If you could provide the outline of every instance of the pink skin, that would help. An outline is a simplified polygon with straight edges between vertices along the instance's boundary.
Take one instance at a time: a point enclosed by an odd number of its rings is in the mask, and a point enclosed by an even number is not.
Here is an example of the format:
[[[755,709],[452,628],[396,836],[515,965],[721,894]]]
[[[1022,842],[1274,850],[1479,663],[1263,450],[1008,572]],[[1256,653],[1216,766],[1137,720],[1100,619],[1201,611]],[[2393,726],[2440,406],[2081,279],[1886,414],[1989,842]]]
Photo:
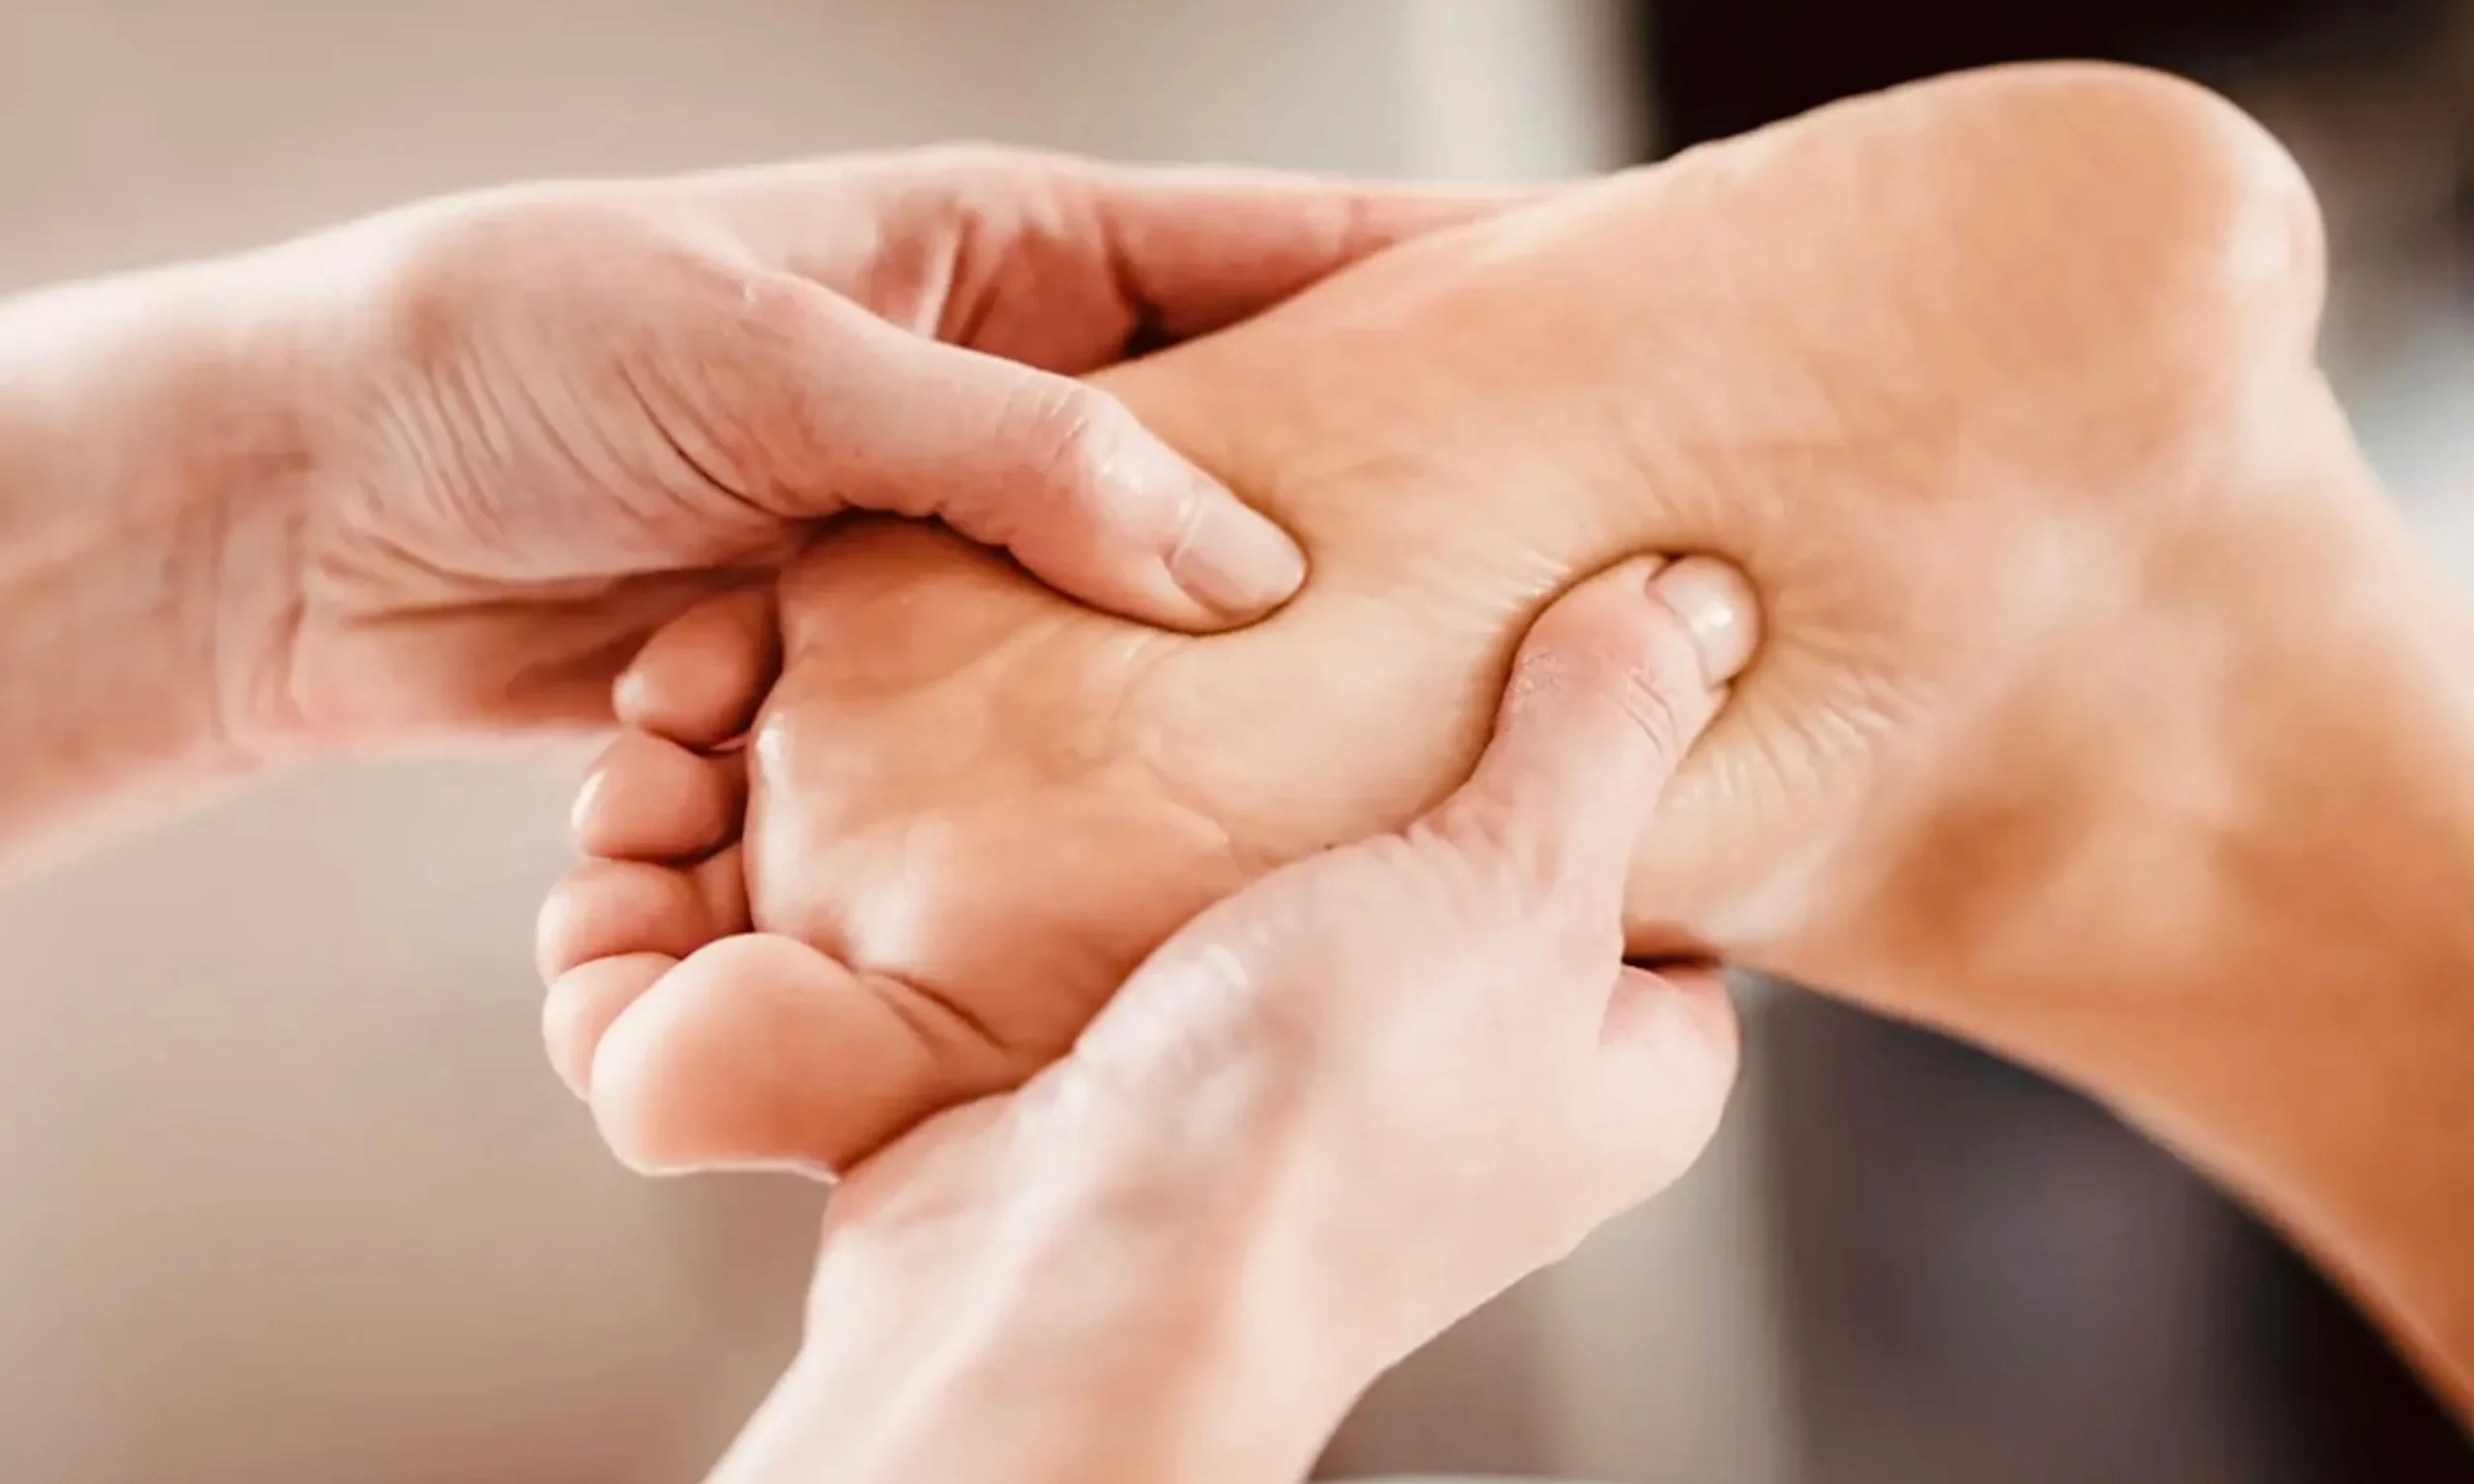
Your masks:
[[[1388,252],[1273,312],[1099,378],[1129,408],[1301,538],[1314,574],[1297,599],[1256,625],[1204,637],[1149,630],[1062,600],[979,550],[906,522],[840,530],[803,555],[773,591],[701,614],[650,643],[618,691],[634,731],[608,759],[579,823],[598,858],[548,903],[541,943],[552,1054],[622,1156],[647,1169],[779,1161],[844,1170],[937,1111],[1010,1089],[1060,1055],[1151,951],[1202,909],[1282,864],[1415,818],[1467,774],[1520,632],[1555,592],[1630,553],[1709,553],[1734,560],[1763,594],[1765,650],[1636,841],[1623,916],[1635,954],[1705,953],[1820,985],[2039,1065],[2118,1106],[2288,1222],[2447,1383],[2474,1395],[2473,1087],[2474,945],[2456,885],[2474,873],[2474,624],[2411,549],[2311,359],[2321,270],[2313,202],[2290,160],[2247,119],[2188,85],[2116,68],[2048,66],[1970,74],[1854,102]]]
[[[2041,1036],[2044,999],[2001,988],[2069,919],[2137,913],[2153,885],[2075,858],[2154,823],[2125,813],[2157,789],[2125,774],[2181,746],[2075,748],[2066,720],[2130,704],[2180,725],[2199,766],[2225,743],[2193,678],[2257,694],[2249,675],[2173,662],[2212,651],[2264,670],[2281,624],[2243,601],[2192,610],[2174,577],[2186,529],[2220,530],[2240,582],[2377,539],[2379,513],[2346,469],[2306,357],[2316,265],[2307,196],[2271,142],[2191,87],[2115,69],[2049,68],[1970,76],[1857,102],[1403,246],[1260,318],[1107,373],[1099,384],[1309,546],[1314,579],[1281,613],[1229,634],[1168,635],[1061,601],[985,554],[904,522],[840,529],[791,564],[768,598],[733,598],[655,637],[618,688],[629,737],[598,771],[578,822],[587,852],[639,836],[655,848],[601,856],[551,899],[540,932],[554,1056],[626,1158],[647,1166],[735,1156],[845,1165],[936,1109],[1011,1085],[1061,1052],[1141,957],[1194,912],[1286,859],[1413,816],[1467,767],[1518,631],[1559,588],[1626,554],[1710,552],[1735,558],[1765,591],[1773,646],[1640,847],[1626,903],[1636,952],[1709,949],[1992,1038]],[[705,1025],[685,1004],[824,997],[843,1017],[822,1045],[768,1047],[810,1070],[792,1121],[740,1141],[700,1125],[699,1099],[656,1070],[666,1038],[626,1023]],[[662,780],[744,735],[747,770],[674,797]],[[719,802],[672,852],[635,815]],[[2186,875],[2170,843],[2143,864],[2170,882]],[[715,1040],[713,1076],[739,1076]]]
[[[1057,590],[1129,618],[1196,633],[1244,623],[1287,600],[1304,574],[1294,543],[1080,377],[1136,351],[1243,320],[1377,249],[1502,209],[1505,194],[1366,186],[1266,173],[1140,170],[1021,152],[947,150],[829,159],[662,180],[528,186],[421,203],[262,251],[0,300],[0,854],[82,836],[117,803],[154,808],[302,756],[607,727],[612,678],[654,630],[709,595],[768,581],[820,522],[859,509],[933,518],[1009,553]]]

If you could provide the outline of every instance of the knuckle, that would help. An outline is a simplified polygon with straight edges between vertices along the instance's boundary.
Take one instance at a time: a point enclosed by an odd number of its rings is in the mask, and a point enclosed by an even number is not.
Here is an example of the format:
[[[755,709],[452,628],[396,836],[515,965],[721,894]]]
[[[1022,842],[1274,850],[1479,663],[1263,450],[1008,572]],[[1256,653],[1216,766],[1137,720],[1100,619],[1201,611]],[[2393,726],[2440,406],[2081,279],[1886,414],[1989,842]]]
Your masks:
[[[925,145],[909,153],[906,161],[919,173],[970,184],[1017,180],[1024,176],[1044,176],[1062,168],[1067,157],[1055,153],[996,142],[989,139],[964,137]]]
[[[1353,262],[1376,250],[1383,243],[1382,225],[1373,198],[1361,192],[1349,191],[1341,194],[1331,209],[1327,259],[1336,263]]]
[[[537,277],[556,283],[605,259],[610,243],[633,241],[642,235],[646,223],[638,212],[606,198],[559,195],[531,196],[510,194],[453,203],[415,216],[395,263],[395,278],[407,291],[440,295]]]
[[[1021,228],[1020,216],[1059,194],[1087,173],[1088,166],[1065,154],[974,140],[959,140],[927,146],[885,157],[883,163],[907,198],[936,203],[942,212],[971,220],[978,231],[1002,241]]]
[[[1456,879],[1451,935],[1469,942],[1531,941],[1541,928],[1562,922],[1561,904],[1588,871],[1583,852],[1573,847],[1572,833],[1545,812],[1537,797],[1488,791],[1463,797],[1439,820]]]
[[[1657,677],[1645,667],[1630,664],[1610,678],[1607,688],[1612,701],[1658,758],[1672,758],[1682,752],[1689,729],[1672,689],[1658,682]]]
[[[375,255],[384,323],[405,365],[428,367],[467,355],[473,338],[503,335],[511,325],[590,325],[600,339],[623,346],[652,301],[739,308],[746,304],[755,276],[747,265],[681,220],[642,200],[617,193],[581,190],[476,197],[413,213]]]
[[[1419,832],[1431,830],[1449,842],[1455,856],[1467,864],[1467,869],[1500,876],[1513,859],[1524,834],[1521,813],[1512,799],[1501,790],[1471,789],[1453,799],[1448,808],[1416,827]]]
[[[1092,170],[1088,164],[1065,154],[974,141],[959,141],[931,146],[887,159],[898,192],[915,207],[933,203],[932,216],[950,218],[964,225],[964,247],[986,254],[1021,241],[1081,198]]]
[[[1617,721],[1659,757],[1671,757],[1682,747],[1687,732],[1684,717],[1671,687],[1664,683],[1659,670],[1641,653],[1603,642],[1543,647],[1524,656],[1514,670],[1510,702],[1522,712],[1598,716]]]
[[[1033,376],[1021,382],[1010,391],[1000,414],[1000,443],[1028,477],[1021,493],[1036,514],[1048,519],[1061,519],[1095,504],[1125,439],[1114,404],[1103,393],[1063,377]]]

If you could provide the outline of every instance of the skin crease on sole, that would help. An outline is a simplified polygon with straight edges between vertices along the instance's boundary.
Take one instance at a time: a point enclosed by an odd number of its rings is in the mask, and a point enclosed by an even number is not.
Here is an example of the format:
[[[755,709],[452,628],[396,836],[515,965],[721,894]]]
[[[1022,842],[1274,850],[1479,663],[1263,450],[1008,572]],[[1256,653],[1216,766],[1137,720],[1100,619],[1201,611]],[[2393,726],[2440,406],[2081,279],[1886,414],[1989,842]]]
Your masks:
[[[659,635],[619,686],[620,736],[578,800],[583,866],[545,905],[539,941],[550,1053],[621,1156],[641,1168],[789,1163],[842,1169],[937,1110],[1011,1086],[1060,1053],[1142,955],[1197,909],[1280,861],[1398,823],[1458,782],[1481,743],[1512,643],[1554,592],[1631,553],[1713,553],[1741,565],[1762,594],[1765,647],[1644,835],[1626,908],[1635,950],[1705,949],[2054,1062],[2100,1054],[2081,983],[2134,986],[2164,974],[2220,903],[2159,813],[2215,810],[2209,840],[2255,844],[2247,788],[2323,745],[2255,682],[2272,670],[2297,707],[2363,641],[2345,614],[2399,541],[2311,359],[2322,274],[2316,210],[2289,159],[2231,106],[2182,82],[2114,67],[2048,65],[1966,74],[1847,103],[1386,254],[1260,319],[1103,376],[1142,417],[1300,536],[1313,572],[1294,604],[1247,631],[1198,638],[1152,631],[1075,606],[958,538],[900,522],[836,528],[771,589],[723,598]],[[2340,616],[2305,624],[2288,599],[2302,571]],[[2067,983],[2047,961],[2074,944]]]

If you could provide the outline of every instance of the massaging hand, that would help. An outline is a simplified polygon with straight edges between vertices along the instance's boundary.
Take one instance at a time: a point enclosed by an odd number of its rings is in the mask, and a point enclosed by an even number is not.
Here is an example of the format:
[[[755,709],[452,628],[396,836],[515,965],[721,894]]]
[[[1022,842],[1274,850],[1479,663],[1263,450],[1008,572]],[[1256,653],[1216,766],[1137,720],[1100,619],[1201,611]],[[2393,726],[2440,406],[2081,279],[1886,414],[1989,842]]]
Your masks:
[[[1017,1092],[935,1119],[855,1170],[831,1203],[803,1356],[718,1478],[1296,1478],[1354,1392],[1417,1346],[1683,1172],[1714,1129],[1736,1070],[1736,1020],[1712,970],[1655,973],[1623,964],[1622,906],[1629,857],[1657,795],[1745,660],[1755,635],[1750,592],[1730,569],[1699,557],[1672,565],[1631,560],[1581,583],[1529,631],[1475,776],[1413,823],[1292,864],[1201,913],[1148,958],[1068,1055]],[[751,1109],[795,1110],[812,1079],[838,1075],[833,1018],[821,1004],[776,1004],[762,1025],[671,1027],[657,1054],[694,1059],[704,1035],[746,1036],[770,1049],[710,1086],[722,1127]]]
[[[306,469],[227,513],[220,652],[238,690],[231,725],[252,753],[374,741],[464,727],[606,719],[609,680],[647,631],[691,600],[778,561],[815,522],[854,507],[937,517],[1075,596],[1146,621],[1194,630],[1251,619],[1289,596],[1304,569],[1293,543],[1149,435],[1107,393],[1074,380],[1144,342],[1187,336],[1248,316],[1376,247],[1482,209],[1485,203],[1264,176],[1152,173],[993,152],[895,155],[639,184],[525,189],[432,204],[296,244],[245,270],[309,295],[284,369],[313,390],[300,432]]]

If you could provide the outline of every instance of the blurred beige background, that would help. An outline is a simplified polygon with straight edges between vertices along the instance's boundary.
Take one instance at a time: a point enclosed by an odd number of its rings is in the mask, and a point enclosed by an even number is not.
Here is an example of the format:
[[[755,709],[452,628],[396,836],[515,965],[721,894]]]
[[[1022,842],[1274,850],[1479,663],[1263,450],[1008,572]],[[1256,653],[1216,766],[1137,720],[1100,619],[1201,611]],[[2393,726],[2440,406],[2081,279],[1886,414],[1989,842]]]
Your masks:
[[[785,1355],[815,1221],[810,1191],[749,1180],[653,1185],[614,1171],[537,1056],[528,942],[533,901],[563,861],[564,775],[541,762],[471,761],[294,779],[0,896],[0,1451],[9,1477],[67,1484],[684,1480],[711,1459]],[[1142,158],[1239,160],[1405,175],[1544,177],[1624,162],[1642,147],[1617,5],[1553,0],[1048,0],[1040,5],[752,0],[437,0],[401,8],[265,0],[10,0],[0,29],[0,289],[251,243],[415,194],[544,173],[645,171],[969,135]],[[1335,1466],[1378,1472],[1410,1458],[1702,1484],[1762,1484],[1786,1475],[1746,1128],[1688,1186],[1491,1312],[1381,1388],[1338,1449]]]

